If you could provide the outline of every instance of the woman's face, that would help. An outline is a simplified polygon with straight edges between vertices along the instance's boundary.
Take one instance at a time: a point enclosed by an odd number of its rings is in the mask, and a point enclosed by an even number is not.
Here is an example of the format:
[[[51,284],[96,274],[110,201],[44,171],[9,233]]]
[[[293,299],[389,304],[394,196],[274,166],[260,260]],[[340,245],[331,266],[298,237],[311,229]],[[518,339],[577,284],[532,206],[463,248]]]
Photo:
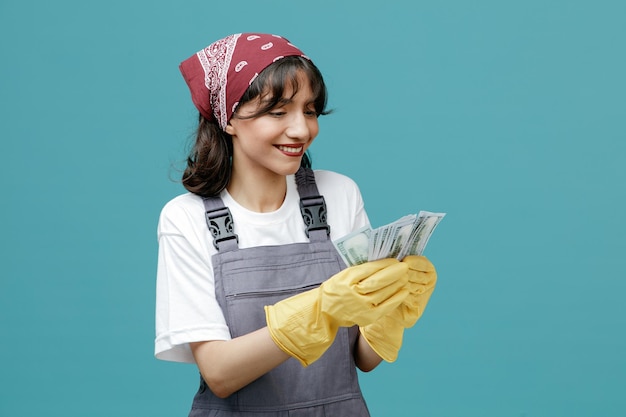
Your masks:
[[[319,129],[317,114],[314,105],[314,97],[307,78],[303,73],[297,75],[298,89],[294,96],[292,87],[285,88],[283,99],[279,104],[268,113],[252,118],[247,118],[258,111],[266,97],[260,97],[240,106],[226,127],[225,131],[232,136],[233,150],[233,174],[240,172],[251,173],[260,176],[283,176],[293,174],[299,169],[302,157],[318,133]]]

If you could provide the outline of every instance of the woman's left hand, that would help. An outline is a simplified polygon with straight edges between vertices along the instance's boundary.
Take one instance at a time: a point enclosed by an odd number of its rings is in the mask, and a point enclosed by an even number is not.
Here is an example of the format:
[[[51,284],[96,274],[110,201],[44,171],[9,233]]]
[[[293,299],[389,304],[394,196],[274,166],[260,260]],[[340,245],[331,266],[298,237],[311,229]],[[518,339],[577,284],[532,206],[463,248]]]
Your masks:
[[[409,279],[407,285],[409,294],[399,306],[387,315],[369,325],[360,327],[361,334],[366,340],[372,349],[383,359],[388,362],[392,362],[396,360],[400,348],[402,344],[404,329],[412,327],[422,315],[436,284],[437,274],[434,266],[425,256],[407,256],[401,261],[409,265]]]

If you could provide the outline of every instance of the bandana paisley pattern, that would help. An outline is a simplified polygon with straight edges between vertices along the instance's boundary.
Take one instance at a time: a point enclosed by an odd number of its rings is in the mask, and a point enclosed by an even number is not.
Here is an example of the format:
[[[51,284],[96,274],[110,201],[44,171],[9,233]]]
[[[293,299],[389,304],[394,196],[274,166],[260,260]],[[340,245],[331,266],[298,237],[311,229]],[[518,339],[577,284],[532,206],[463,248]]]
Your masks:
[[[234,34],[215,42],[197,53],[197,56],[201,64],[205,74],[205,85],[209,92],[210,96],[210,104],[215,118],[223,130],[226,125],[227,121],[226,101],[227,81],[227,73],[237,41],[241,34]]]
[[[286,39],[277,35],[254,33],[230,35],[211,44],[180,64],[180,70],[190,90],[193,102],[203,116],[209,120],[215,120],[223,130],[226,126],[247,88],[265,68],[278,60],[287,56],[300,56],[310,60],[303,52]]]

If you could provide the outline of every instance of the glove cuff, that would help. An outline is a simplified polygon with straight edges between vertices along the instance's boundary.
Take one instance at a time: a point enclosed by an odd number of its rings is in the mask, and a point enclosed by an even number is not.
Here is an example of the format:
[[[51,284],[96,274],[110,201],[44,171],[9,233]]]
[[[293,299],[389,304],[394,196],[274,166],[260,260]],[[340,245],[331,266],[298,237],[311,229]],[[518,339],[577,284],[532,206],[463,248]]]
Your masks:
[[[376,322],[367,326],[359,327],[360,332],[370,347],[384,360],[389,363],[393,362],[397,359],[399,351],[402,345],[404,328],[401,324],[389,317],[383,317]]]
[[[299,360],[302,365],[306,367],[321,357],[334,341],[338,328],[335,324],[319,311],[319,289],[313,289],[286,299],[271,306],[265,306],[266,321],[270,335],[278,347],[291,356]]]

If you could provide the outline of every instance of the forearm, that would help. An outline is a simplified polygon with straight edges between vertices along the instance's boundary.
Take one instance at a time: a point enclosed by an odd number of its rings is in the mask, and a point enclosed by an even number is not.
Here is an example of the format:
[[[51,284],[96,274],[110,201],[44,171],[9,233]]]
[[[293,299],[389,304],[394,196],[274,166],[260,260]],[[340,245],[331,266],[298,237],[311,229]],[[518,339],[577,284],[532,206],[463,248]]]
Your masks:
[[[228,341],[213,341],[192,343],[191,348],[198,367],[202,376],[212,391],[219,397],[226,397],[257,379],[285,361],[290,357],[277,346],[272,339],[267,328],[263,328],[256,331]]]
[[[359,331],[359,334],[355,348],[354,354],[356,366],[363,372],[367,372],[371,371],[377,367],[381,363],[382,359],[370,346]]]

